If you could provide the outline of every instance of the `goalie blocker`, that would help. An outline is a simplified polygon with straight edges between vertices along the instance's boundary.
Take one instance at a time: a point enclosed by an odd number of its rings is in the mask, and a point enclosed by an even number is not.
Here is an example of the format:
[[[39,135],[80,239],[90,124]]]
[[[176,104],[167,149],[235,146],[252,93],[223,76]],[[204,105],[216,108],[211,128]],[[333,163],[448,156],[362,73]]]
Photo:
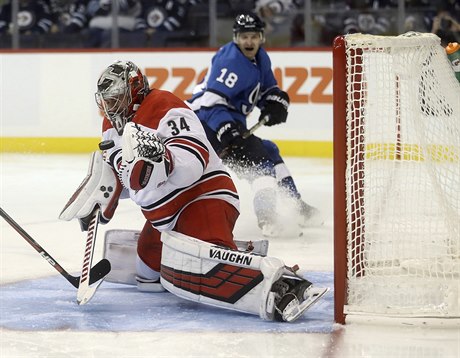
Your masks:
[[[87,231],[92,214],[97,206],[101,209],[99,219],[100,223],[105,224],[111,220],[118,205],[118,201],[123,190],[122,186],[116,175],[110,166],[104,160],[101,151],[96,151],[91,154],[87,175],[67,203],[59,215],[60,220],[70,221],[76,217],[79,221],[80,227],[82,231]]]

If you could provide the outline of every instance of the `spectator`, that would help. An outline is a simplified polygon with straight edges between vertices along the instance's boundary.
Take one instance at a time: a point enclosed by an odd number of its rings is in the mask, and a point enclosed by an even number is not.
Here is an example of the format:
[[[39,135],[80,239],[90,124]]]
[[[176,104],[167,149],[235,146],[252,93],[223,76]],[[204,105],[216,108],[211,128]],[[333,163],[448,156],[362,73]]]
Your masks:
[[[153,45],[159,47],[167,47],[169,42],[176,40],[181,40],[193,38],[198,32],[194,23],[194,19],[189,19],[189,15],[191,8],[201,2],[201,0],[181,0],[177,1],[169,0],[142,0],[142,11],[139,20],[147,30],[147,33],[151,36]],[[197,26],[206,27],[207,23],[201,23]]]
[[[229,7],[229,11],[224,15],[234,17],[238,14],[242,12],[249,12],[254,10],[256,1],[254,0],[228,0],[223,3],[227,3]]]
[[[63,29],[69,24],[71,15],[70,16],[71,9],[76,1],[74,0],[46,0],[49,7],[51,16],[53,21],[53,25],[50,32],[54,33],[63,32]]]
[[[296,11],[302,7],[303,1],[299,0],[257,0],[255,4],[254,12],[257,13],[266,24],[266,33],[268,34],[272,33],[276,31],[286,22],[291,20],[294,16]]]
[[[303,0],[256,0],[252,1],[232,0],[227,0],[232,11],[232,15],[234,16],[240,13],[245,13],[252,12],[258,15],[265,24],[265,34],[273,35],[267,39],[269,45],[273,45],[274,41],[273,39],[275,34],[283,36],[285,32],[285,36],[289,36],[289,23],[295,16],[296,12],[300,10],[303,6]]]
[[[87,32],[87,40],[84,46],[93,48],[98,47],[106,48],[111,47],[112,25],[113,27],[112,0],[88,0],[86,10],[89,21]],[[119,15],[117,21],[121,36],[131,34],[135,36],[129,36],[129,47],[143,47],[145,43],[143,35],[145,30],[145,24],[139,18],[142,11],[142,6],[140,0],[113,0],[118,2]]]
[[[180,29],[184,23],[190,6],[196,3],[194,2],[186,0],[182,1],[162,0],[143,0],[142,3],[143,8],[142,15],[143,19],[149,28],[158,31],[172,31]]]
[[[351,8],[358,11],[350,13],[344,20],[343,27],[343,33],[363,33],[375,35],[391,35],[391,18],[387,15],[377,11],[376,10],[387,7],[394,7],[394,4],[390,1],[385,1],[353,0],[351,3]]]
[[[303,6],[303,0],[256,0],[254,6],[254,12],[260,16],[265,23],[265,30],[266,34],[270,34],[273,39],[275,34],[289,37],[290,28],[290,24],[296,16],[296,14]],[[276,40],[268,43],[268,44],[272,44],[276,42]],[[297,16],[301,16],[303,19],[303,14],[297,14]]]
[[[321,6],[321,10],[328,10],[328,13],[319,13],[314,15],[312,20],[314,26],[311,30],[318,29],[318,41],[320,45],[330,46],[334,38],[338,35],[343,33],[344,14],[350,9],[349,1],[342,0],[340,1],[325,2],[319,6]],[[305,45],[305,31],[304,27],[305,21],[303,13],[299,13],[294,18],[291,24],[290,33],[290,38],[291,46],[301,46]]]
[[[49,33],[53,22],[51,16],[50,9],[46,1],[42,0],[38,0],[34,1],[30,0],[19,0],[18,18],[17,21],[20,35],[36,35]],[[11,1],[0,7],[0,33],[9,33],[11,25]]]
[[[438,10],[436,16],[434,17],[431,32],[435,34],[441,38],[441,42],[444,47],[450,42],[460,42],[460,21],[458,16],[460,9],[460,2],[457,0],[453,1],[446,1],[437,7]]]
[[[80,0],[46,0],[49,6],[53,22],[50,33],[43,36],[42,47],[51,48],[80,48],[84,47],[83,38],[80,34],[81,29],[87,24],[86,15],[86,1]],[[77,27],[74,21],[78,21],[79,25]]]
[[[433,15],[430,10],[430,0],[405,0],[405,12],[406,14],[404,26],[404,32],[412,31],[419,32],[429,32],[431,28],[431,19]]]
[[[54,22],[59,32],[67,34],[72,34],[79,33],[88,25],[87,8],[88,0],[49,0],[52,13],[54,18]]]

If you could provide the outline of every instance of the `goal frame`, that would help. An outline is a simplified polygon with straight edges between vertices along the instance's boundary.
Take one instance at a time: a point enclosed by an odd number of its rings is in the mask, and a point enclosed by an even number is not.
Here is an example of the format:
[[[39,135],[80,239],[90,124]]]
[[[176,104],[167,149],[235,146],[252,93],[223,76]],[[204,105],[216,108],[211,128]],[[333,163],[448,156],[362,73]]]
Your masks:
[[[364,262],[365,232],[371,230],[370,226],[366,229],[366,219],[364,215],[364,187],[365,143],[364,132],[360,132],[365,120],[360,113],[360,106],[366,98],[368,88],[360,83],[365,73],[361,71],[363,64],[359,62],[362,54],[361,48],[350,49],[352,55],[347,59],[347,39],[345,34],[335,38],[333,42],[333,159],[334,216],[334,286],[335,290],[334,299],[335,306],[334,311],[335,322],[345,324],[347,320],[346,307],[349,303],[348,295],[349,265],[353,267],[353,277],[361,277],[365,276]],[[394,103],[395,114],[394,123],[395,134],[392,154],[397,162],[403,160],[400,154],[404,152],[401,140],[400,83],[400,78],[397,74],[394,90],[398,95]],[[347,241],[351,232],[354,239],[354,245],[349,250]],[[459,319],[444,316],[450,321],[455,320],[458,326]],[[392,317],[383,315],[382,320]],[[347,202],[347,191],[351,196]],[[430,316],[436,320],[440,320],[436,316]],[[425,322],[428,316],[420,319]],[[350,108],[352,102],[356,104]],[[356,317],[354,312],[351,318]],[[350,75],[352,80],[348,82]]]
[[[347,229],[346,206],[346,181],[344,180],[346,173],[347,146],[345,132],[346,134],[346,64],[345,41],[344,36],[337,36],[333,42],[333,159],[334,213],[334,309],[334,318],[337,323],[345,324],[344,306],[347,301],[346,293],[347,289],[346,283],[347,277],[347,262],[346,258],[347,248]]]

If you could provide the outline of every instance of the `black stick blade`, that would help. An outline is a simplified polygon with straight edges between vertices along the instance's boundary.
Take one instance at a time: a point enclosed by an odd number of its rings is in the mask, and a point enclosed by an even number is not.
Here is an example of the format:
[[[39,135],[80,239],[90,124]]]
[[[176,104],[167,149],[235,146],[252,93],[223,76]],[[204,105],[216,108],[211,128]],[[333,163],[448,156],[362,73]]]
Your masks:
[[[111,270],[111,265],[108,259],[102,259],[102,260],[92,267],[90,271],[90,279],[89,283],[90,285],[98,281],[106,276]]]

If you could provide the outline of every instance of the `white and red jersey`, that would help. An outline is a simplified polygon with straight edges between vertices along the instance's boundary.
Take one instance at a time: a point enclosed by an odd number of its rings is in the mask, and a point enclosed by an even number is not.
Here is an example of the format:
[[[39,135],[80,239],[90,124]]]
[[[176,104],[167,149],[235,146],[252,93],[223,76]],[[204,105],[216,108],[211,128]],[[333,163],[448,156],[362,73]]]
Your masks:
[[[141,207],[145,217],[160,231],[168,231],[173,229],[180,214],[188,205],[199,200],[214,199],[219,199],[229,203],[239,210],[239,200],[236,188],[231,177],[210,144],[200,121],[191,109],[181,100],[170,92],[154,89],[146,97],[138,108],[132,122],[136,123],[142,128],[146,128],[156,133],[165,145],[171,157],[172,165],[172,170],[166,182],[155,190],[135,190],[127,188],[130,198]],[[112,126],[108,120],[104,117],[103,126],[103,140],[114,140],[115,146],[107,152],[106,160],[118,173],[122,159],[122,152],[121,148],[122,138]]]

